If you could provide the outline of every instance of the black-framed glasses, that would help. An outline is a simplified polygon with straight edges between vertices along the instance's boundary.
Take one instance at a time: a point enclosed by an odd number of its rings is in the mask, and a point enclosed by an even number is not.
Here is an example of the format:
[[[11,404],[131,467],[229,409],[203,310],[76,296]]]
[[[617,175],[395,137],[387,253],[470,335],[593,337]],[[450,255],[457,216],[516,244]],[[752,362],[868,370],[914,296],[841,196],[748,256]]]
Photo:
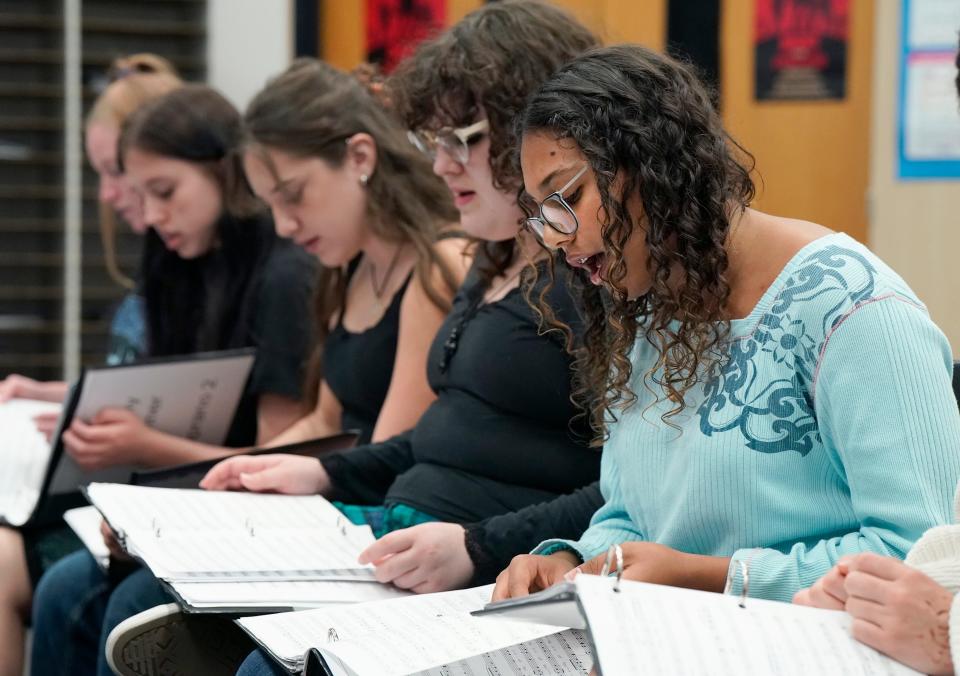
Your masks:
[[[465,164],[469,161],[470,147],[478,138],[489,131],[489,121],[485,119],[465,127],[457,128],[443,128],[435,131],[425,130],[408,131],[408,138],[414,146],[432,160],[435,159],[438,148],[442,148],[449,156],[461,164]]]
[[[572,235],[578,230],[579,226],[578,218],[572,208],[565,200],[563,196],[584,174],[590,165],[585,164],[567,183],[558,190],[548,196],[538,204],[539,216],[532,216],[525,219],[525,226],[543,241],[545,230],[547,226],[562,235]]]

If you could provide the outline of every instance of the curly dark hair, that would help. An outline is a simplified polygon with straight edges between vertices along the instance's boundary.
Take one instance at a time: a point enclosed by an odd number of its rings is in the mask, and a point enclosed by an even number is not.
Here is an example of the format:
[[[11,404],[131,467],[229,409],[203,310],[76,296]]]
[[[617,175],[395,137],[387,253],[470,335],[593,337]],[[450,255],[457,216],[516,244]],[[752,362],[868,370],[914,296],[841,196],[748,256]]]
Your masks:
[[[506,192],[517,192],[523,184],[516,158],[518,143],[514,121],[522,109],[526,97],[564,63],[600,43],[594,35],[567,12],[545,3],[532,0],[506,0],[483,6],[434,39],[422,43],[412,56],[401,63],[387,82],[388,95],[399,115],[410,129],[466,126],[483,114],[489,122],[490,162],[495,187]],[[488,283],[509,265],[515,254],[512,241],[483,244],[478,250],[481,278]]]
[[[562,68],[532,96],[519,123],[520,133],[545,132],[575,143],[594,171],[601,202],[601,232],[607,256],[610,294],[585,284],[583,295],[586,329],[583,347],[575,352],[577,377],[574,396],[589,411],[597,442],[606,438],[608,424],[637,399],[630,386],[632,371],[630,353],[639,333],[656,349],[660,359],[644,374],[644,385],[675,404],[662,418],[665,423],[684,410],[684,394],[718,365],[720,345],[730,327],[722,318],[730,290],[726,276],[728,257],[725,245],[732,215],[748,206],[756,191],[750,176],[754,159],[725,132],[708,91],[689,66],[640,46],[626,45],[594,49]],[[622,253],[631,236],[642,231],[649,254],[650,290],[640,298],[630,300],[623,285],[627,265]],[[639,223],[632,218],[626,205],[631,196],[639,196],[644,211]],[[540,308],[552,324],[558,324],[548,308]],[[677,282],[670,269],[682,271]]]

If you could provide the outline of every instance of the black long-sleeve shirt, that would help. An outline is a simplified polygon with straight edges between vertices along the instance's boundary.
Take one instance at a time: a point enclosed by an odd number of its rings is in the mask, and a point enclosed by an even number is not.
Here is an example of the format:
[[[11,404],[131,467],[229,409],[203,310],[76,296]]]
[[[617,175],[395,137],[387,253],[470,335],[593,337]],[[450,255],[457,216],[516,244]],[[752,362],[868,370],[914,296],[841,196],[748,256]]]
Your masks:
[[[441,327],[428,355],[428,380],[437,397],[413,430],[380,443],[364,446],[321,460],[333,483],[335,499],[360,504],[404,504],[447,522],[470,523],[557,498],[599,479],[599,452],[588,447],[586,421],[570,402],[571,360],[564,348],[564,337],[555,333],[539,334],[538,319],[517,288],[495,303],[477,305],[485,289],[472,271],[455,299],[452,310]],[[559,267],[556,283],[547,298],[558,317],[579,332],[580,320],[568,290],[566,272]]]
[[[544,540],[552,538],[578,539],[587,528],[593,515],[604,503],[598,481],[573,492],[542,503],[531,505],[520,510],[491,517],[478,523],[467,525],[465,532],[465,543],[467,551],[474,565],[473,585],[484,585],[493,582],[498,574],[507,567],[514,556],[528,553]]]

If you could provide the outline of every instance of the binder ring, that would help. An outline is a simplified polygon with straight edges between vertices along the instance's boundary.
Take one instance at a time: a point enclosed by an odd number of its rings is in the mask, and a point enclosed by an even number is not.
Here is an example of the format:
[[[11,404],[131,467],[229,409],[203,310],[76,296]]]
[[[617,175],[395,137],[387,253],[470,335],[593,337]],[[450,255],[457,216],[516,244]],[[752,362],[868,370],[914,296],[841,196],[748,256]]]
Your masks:
[[[750,559],[746,560],[737,560],[736,562],[739,568],[742,579],[742,583],[740,597],[738,603],[740,608],[746,608],[746,601],[748,597],[749,587],[749,569]],[[728,579],[723,594],[729,594],[733,586],[734,576],[731,575]],[[752,559],[752,554],[750,558]]]
[[[619,593],[624,569],[624,561],[622,547],[618,544],[613,544],[608,548],[603,566],[601,572],[601,577],[607,577],[611,572],[612,565],[616,565],[616,578],[613,591]]]

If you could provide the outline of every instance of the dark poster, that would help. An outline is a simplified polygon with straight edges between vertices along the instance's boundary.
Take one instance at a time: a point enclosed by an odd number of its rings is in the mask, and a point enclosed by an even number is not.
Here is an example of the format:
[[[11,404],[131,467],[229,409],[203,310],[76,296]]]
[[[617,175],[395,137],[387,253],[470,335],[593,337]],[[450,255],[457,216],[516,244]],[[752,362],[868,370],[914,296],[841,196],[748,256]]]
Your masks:
[[[383,72],[388,72],[414,48],[418,42],[442,29],[445,24],[446,0],[367,0],[367,60],[380,66]]]
[[[756,43],[755,48],[756,68],[755,95],[758,100],[818,99],[840,99],[845,98],[849,0],[756,0]]]

